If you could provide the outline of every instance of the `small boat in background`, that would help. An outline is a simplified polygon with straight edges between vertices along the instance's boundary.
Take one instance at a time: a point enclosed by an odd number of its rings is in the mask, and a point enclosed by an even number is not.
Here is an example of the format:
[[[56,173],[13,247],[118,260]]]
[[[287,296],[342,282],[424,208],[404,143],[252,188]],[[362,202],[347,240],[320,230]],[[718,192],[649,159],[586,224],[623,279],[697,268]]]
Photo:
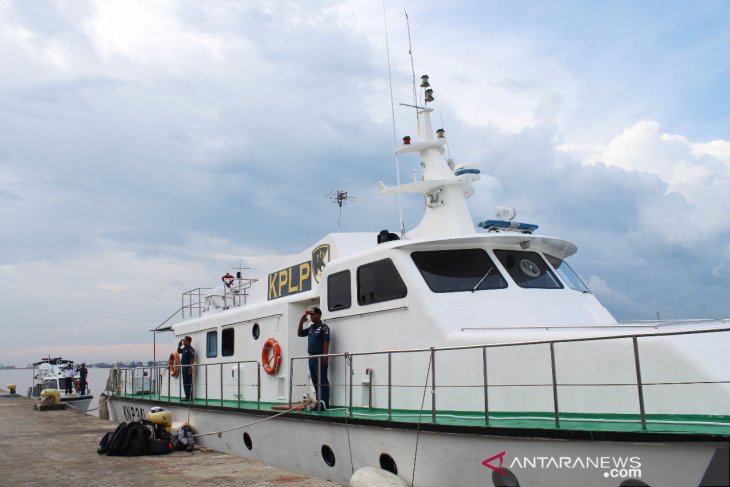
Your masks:
[[[28,390],[28,397],[35,398],[40,398],[43,390],[48,389],[57,389],[60,394],[60,398],[61,402],[66,403],[78,409],[87,410],[93,397],[87,383],[84,388],[85,390],[81,392],[81,379],[79,370],[81,366],[75,366],[74,362],[60,357],[52,358],[49,356],[40,361],[33,363],[33,384]],[[72,380],[72,387],[73,391],[70,395],[66,393],[66,381]],[[66,371],[70,368],[73,369],[74,374],[72,379],[65,376]]]

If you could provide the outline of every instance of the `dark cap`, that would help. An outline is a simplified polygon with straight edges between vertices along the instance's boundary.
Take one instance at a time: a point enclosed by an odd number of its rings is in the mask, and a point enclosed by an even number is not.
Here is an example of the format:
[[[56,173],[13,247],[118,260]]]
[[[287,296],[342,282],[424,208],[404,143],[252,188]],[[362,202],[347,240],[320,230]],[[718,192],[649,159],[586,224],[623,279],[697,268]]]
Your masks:
[[[321,315],[322,313],[322,311],[317,307],[312,307],[312,312]]]
[[[188,341],[192,341],[192,338],[189,336],[185,336],[185,340]]]

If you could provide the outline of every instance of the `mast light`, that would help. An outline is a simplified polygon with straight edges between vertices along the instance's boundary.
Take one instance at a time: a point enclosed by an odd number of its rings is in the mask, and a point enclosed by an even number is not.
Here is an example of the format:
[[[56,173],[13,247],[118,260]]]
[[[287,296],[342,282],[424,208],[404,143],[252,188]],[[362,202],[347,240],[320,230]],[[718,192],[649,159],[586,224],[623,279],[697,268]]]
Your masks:
[[[422,88],[426,88],[430,87],[429,78],[429,76],[427,75],[422,75],[421,78],[421,82],[420,87]]]

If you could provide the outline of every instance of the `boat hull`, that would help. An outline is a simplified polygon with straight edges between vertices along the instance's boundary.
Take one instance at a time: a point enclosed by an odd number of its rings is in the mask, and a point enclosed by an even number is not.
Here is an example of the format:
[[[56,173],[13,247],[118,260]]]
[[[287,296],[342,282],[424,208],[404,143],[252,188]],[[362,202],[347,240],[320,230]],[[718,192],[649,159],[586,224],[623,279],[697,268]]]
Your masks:
[[[117,422],[143,419],[152,406],[162,406],[172,411],[174,423],[189,421],[198,434],[223,432],[196,437],[198,445],[347,485],[354,471],[366,466],[383,466],[384,454],[392,460],[400,477],[419,486],[461,485],[466,486],[509,485],[507,477],[513,475],[521,485],[587,485],[616,487],[628,479],[636,479],[648,485],[681,486],[699,485],[716,469],[727,477],[728,438],[647,434],[599,435],[604,441],[591,440],[591,432],[569,431],[559,433],[477,427],[456,427],[380,421],[335,421],[292,413],[274,417],[271,411],[241,410],[200,406],[187,407],[158,401],[111,397],[108,405],[111,420]],[[328,447],[335,459],[332,466],[328,465],[324,451]]]

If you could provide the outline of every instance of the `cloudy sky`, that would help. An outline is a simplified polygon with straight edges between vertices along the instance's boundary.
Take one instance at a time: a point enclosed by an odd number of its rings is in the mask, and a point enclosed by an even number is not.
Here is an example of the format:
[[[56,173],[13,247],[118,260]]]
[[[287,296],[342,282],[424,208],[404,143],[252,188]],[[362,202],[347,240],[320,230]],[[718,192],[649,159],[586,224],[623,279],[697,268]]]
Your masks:
[[[243,261],[255,278],[262,258],[299,251],[337,228],[337,209],[323,196],[332,189],[345,189],[358,197],[343,213],[342,231],[398,229],[397,200],[378,196],[375,181],[395,182],[383,1],[232,1],[0,0],[0,339],[0,363],[21,365],[49,353],[86,361],[151,358],[151,329],[178,308],[180,291],[216,284],[222,274]],[[730,77],[730,4],[726,1],[471,1],[386,1],[395,101],[411,103],[411,75],[404,10],[409,14],[417,77],[428,72],[437,98],[434,125],[445,126],[453,159],[478,164],[485,175],[470,203],[476,221],[492,217],[495,204],[517,207],[519,220],[540,224],[540,233],[568,238],[580,248],[571,263],[618,319],[730,317],[730,97],[726,94]],[[415,132],[413,112],[396,109],[398,137]],[[417,198],[405,200],[406,227],[417,224],[421,205]],[[410,179],[419,161],[403,158],[400,172]]]

